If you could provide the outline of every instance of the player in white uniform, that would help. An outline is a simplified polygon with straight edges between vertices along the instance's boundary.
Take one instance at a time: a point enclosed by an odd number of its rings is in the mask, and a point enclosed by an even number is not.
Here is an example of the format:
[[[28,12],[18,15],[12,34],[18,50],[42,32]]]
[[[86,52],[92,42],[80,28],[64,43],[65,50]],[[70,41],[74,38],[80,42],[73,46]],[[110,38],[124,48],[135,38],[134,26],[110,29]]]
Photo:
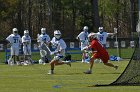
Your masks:
[[[99,30],[100,31],[96,33],[97,38],[104,47],[106,48],[106,41],[108,36],[114,36],[116,34],[114,33],[108,33],[104,31],[103,27],[99,27],[98,31]]]
[[[31,54],[31,37],[29,35],[29,31],[28,30],[24,30],[24,36],[22,36],[23,52],[24,54],[24,61],[26,65],[27,63],[27,65],[32,63]]]
[[[44,64],[47,62],[49,62],[51,59],[51,54],[50,56],[51,52],[48,46],[50,42],[50,38],[48,34],[46,34],[46,28],[41,28],[41,35],[38,36],[37,41],[39,45],[40,53],[41,57],[42,58],[38,61]]]
[[[114,36],[116,34],[114,33],[109,33],[104,31],[103,27],[99,27],[98,30],[100,31],[96,33],[97,38],[99,41],[104,47],[105,48],[106,48],[106,44],[108,36]],[[99,60],[97,59],[94,61],[97,62]],[[98,62],[103,62],[101,60]]]
[[[86,52],[82,49],[87,46],[88,46],[89,42],[88,41],[88,27],[86,26],[84,26],[83,31],[75,38],[78,39],[79,39],[81,43],[81,47],[82,55],[82,63],[84,63],[85,62]]]
[[[18,66],[20,64],[19,59],[19,51],[21,42],[21,38],[19,34],[18,35],[18,31],[17,28],[13,28],[13,30],[12,28],[13,34],[9,35],[6,39],[9,43],[11,47],[10,49],[11,51],[11,55],[8,61],[8,64],[11,65],[12,65],[16,62]]]
[[[71,66],[71,63],[69,62],[63,62],[62,59],[63,59],[65,55],[65,51],[66,47],[67,47],[65,42],[61,37],[61,32],[59,30],[55,30],[54,32],[54,36],[51,41],[52,46],[55,47],[55,51],[51,53],[53,54],[51,55],[54,55],[54,57],[50,63],[51,67],[51,70],[49,70],[48,74],[53,74],[54,72],[53,73],[55,65],[59,65],[66,64],[70,66]]]

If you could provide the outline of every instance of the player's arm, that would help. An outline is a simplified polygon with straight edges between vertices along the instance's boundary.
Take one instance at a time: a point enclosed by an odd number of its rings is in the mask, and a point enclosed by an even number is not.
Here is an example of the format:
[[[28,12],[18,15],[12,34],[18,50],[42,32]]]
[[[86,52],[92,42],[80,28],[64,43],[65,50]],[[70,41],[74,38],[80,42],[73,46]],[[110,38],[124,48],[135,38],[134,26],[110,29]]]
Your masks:
[[[112,38],[117,34],[115,33],[107,33],[108,36],[112,36],[110,37]]]
[[[7,46],[12,46],[11,39],[12,41],[12,37],[9,35],[6,39]]]

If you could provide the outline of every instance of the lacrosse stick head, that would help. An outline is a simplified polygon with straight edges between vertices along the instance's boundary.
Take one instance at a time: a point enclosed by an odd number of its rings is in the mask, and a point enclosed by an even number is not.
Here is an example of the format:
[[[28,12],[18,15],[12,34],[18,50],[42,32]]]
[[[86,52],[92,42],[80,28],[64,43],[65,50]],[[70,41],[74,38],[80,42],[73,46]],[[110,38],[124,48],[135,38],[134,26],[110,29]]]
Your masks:
[[[40,50],[40,53],[41,57],[45,57],[47,54],[48,53],[44,50]]]

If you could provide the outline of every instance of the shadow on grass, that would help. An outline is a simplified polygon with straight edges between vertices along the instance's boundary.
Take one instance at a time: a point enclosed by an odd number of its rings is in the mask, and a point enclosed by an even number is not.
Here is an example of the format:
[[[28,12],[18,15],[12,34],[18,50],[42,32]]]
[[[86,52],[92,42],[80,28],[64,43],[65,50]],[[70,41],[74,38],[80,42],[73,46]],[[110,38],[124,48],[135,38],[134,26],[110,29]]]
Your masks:
[[[112,84],[98,84],[87,86],[90,87],[108,87],[115,86],[113,87],[118,86],[140,86],[140,84],[114,84],[110,83]]]

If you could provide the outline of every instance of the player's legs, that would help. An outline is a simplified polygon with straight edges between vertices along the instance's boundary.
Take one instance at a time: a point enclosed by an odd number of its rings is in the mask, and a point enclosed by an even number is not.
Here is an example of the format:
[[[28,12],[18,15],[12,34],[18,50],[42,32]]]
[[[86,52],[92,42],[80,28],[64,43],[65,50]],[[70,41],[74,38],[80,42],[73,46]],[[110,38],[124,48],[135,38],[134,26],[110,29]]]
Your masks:
[[[81,47],[82,55],[82,62],[83,64],[85,62],[86,52],[82,49],[87,46],[87,44],[81,43]]]
[[[90,59],[90,65],[89,70],[88,70],[83,73],[87,74],[91,74],[92,73],[92,69],[94,64],[94,60],[96,59],[93,55]]]
[[[85,56],[86,54],[83,50],[82,55],[82,63],[86,62],[85,61]]]
[[[13,65],[15,61],[15,48],[13,47],[10,48],[11,51],[11,55],[9,59],[8,58],[8,63],[9,65]]]
[[[24,47],[23,46],[24,58],[24,63],[27,65],[32,63],[31,54],[31,48],[28,46]]]
[[[41,59],[43,62],[41,63],[45,64],[46,58],[47,53],[48,54],[46,51],[46,46],[44,45],[39,46],[41,47],[40,51]],[[44,52],[45,52],[45,53],[44,54]]]
[[[51,62],[51,52],[49,48],[50,47],[44,46],[44,48],[43,48],[47,53],[45,57],[45,59],[46,59],[48,60],[44,60],[48,63],[50,60]]]
[[[50,63],[51,69],[52,70],[49,70],[48,74],[53,74],[54,72],[55,65],[61,65],[66,64],[70,66],[71,66],[70,62],[62,62],[61,59],[63,57],[55,56],[54,57]]]
[[[19,48],[17,48],[15,49],[15,53],[16,61],[17,65],[21,65],[21,63],[19,59]]]
[[[103,57],[101,57],[102,62],[103,60],[104,65],[115,68],[116,69],[118,69],[118,66],[113,64],[107,61],[110,59]]]

